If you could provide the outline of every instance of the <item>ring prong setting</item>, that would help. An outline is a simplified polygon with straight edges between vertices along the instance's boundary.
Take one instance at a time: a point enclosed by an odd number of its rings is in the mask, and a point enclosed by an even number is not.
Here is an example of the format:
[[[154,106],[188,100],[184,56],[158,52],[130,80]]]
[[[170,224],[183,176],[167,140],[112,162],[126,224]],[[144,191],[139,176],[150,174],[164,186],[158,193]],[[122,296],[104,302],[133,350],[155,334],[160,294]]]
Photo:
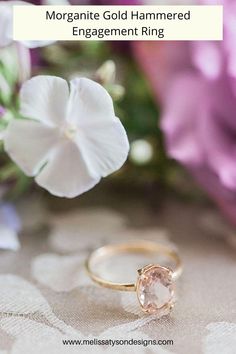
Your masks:
[[[150,314],[156,314],[161,316],[164,314],[168,314],[174,306],[174,296],[173,281],[172,279],[173,273],[171,269],[158,265],[150,264],[138,270],[138,277],[136,285],[136,290],[138,299],[140,304],[143,311]]]

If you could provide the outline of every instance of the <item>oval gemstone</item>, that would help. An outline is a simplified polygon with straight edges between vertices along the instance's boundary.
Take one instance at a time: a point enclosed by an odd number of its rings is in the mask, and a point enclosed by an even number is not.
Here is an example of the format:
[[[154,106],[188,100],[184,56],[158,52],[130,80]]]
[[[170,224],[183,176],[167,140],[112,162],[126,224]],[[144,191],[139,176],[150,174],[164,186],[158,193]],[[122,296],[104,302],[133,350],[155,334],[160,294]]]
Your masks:
[[[152,265],[146,267],[142,269],[141,273],[138,278],[137,285],[137,295],[142,308],[145,312],[152,313],[156,313],[161,316],[169,313],[174,303],[174,293],[172,281],[172,272],[170,269],[160,266],[156,265]]]

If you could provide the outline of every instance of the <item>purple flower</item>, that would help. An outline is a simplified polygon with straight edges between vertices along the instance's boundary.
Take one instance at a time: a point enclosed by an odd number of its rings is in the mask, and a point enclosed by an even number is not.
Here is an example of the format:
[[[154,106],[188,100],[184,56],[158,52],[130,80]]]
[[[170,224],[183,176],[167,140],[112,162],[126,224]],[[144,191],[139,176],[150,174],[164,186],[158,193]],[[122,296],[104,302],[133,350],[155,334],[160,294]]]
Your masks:
[[[5,112],[6,111],[4,107],[0,105],[0,118],[2,118],[4,116]]]
[[[20,232],[21,228],[21,222],[19,217],[13,205],[8,203],[5,203],[0,205],[0,249],[4,249],[13,250],[15,251],[19,249],[20,245],[18,239],[18,233]]]
[[[4,225],[3,224],[9,227],[13,230],[17,232],[19,232],[21,229],[21,222],[19,217],[14,206],[12,204],[8,203],[5,203],[0,205],[0,225]]]
[[[236,107],[236,33],[235,29],[236,17],[236,6],[235,2],[228,0],[224,2],[225,25],[223,42],[187,42],[137,43],[133,43],[133,49],[137,59],[150,79],[153,88],[157,99],[162,103],[163,109],[161,125],[165,136],[167,150],[170,156],[185,165],[203,187],[220,206],[232,222],[236,223],[236,121],[235,117]]]
[[[230,80],[226,75],[214,80],[207,80],[197,73],[185,72],[176,77],[167,94],[164,104],[164,110],[162,120],[162,128],[165,134],[166,140],[166,144],[169,155],[184,164],[195,176],[198,180],[218,203],[226,209],[228,204],[236,199],[236,166],[235,162],[236,156],[236,126],[234,118],[234,113],[236,110],[236,100],[232,90]]]
[[[113,1],[109,0],[92,0],[90,1],[94,4],[101,5],[117,5],[115,6],[124,5],[135,5],[142,4],[142,1],[136,0],[117,0]]]

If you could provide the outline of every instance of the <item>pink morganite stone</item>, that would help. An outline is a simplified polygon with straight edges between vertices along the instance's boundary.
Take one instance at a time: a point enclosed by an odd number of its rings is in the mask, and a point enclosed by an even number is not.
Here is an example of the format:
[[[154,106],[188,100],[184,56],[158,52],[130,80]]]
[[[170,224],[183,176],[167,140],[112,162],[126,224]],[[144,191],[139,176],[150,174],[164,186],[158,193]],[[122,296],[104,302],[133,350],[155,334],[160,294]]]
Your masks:
[[[172,308],[174,303],[174,292],[172,282],[172,271],[167,268],[159,266],[152,265],[144,268],[139,276],[137,283],[137,295],[142,308],[146,312],[151,314],[155,313],[161,316],[168,314]]]

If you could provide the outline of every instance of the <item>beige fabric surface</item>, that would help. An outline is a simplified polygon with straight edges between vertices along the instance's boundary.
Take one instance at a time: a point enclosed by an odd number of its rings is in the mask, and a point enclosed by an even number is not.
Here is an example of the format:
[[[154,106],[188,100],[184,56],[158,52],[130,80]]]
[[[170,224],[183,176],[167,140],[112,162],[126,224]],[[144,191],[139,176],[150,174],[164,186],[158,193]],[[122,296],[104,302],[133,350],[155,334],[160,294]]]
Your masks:
[[[24,219],[24,229],[20,237],[21,247],[19,252],[1,251],[0,264],[0,354],[53,354],[85,352],[108,353],[112,352],[123,353],[134,352],[139,353],[218,354],[236,354],[236,250],[221,238],[230,234],[231,230],[221,223],[217,213],[201,207],[174,202],[168,202],[159,212],[148,209],[141,202],[130,205],[119,206],[119,211],[106,207],[78,209],[66,212],[50,214],[45,210],[37,211],[37,218],[47,226],[38,227],[36,220],[32,220],[34,207],[29,204],[18,208]],[[171,315],[159,319],[154,316],[146,316],[140,312],[135,293],[118,292],[100,287],[91,282],[84,270],[83,263],[88,253],[93,249],[103,244],[137,238],[154,240],[177,247],[184,263],[184,272],[178,283],[178,301]],[[109,339],[172,339],[175,345],[163,346],[117,346],[113,348],[104,346],[63,346],[61,338],[86,339],[95,337]],[[123,256],[113,261],[103,269],[107,276],[126,280],[135,277],[135,269],[149,260]]]

